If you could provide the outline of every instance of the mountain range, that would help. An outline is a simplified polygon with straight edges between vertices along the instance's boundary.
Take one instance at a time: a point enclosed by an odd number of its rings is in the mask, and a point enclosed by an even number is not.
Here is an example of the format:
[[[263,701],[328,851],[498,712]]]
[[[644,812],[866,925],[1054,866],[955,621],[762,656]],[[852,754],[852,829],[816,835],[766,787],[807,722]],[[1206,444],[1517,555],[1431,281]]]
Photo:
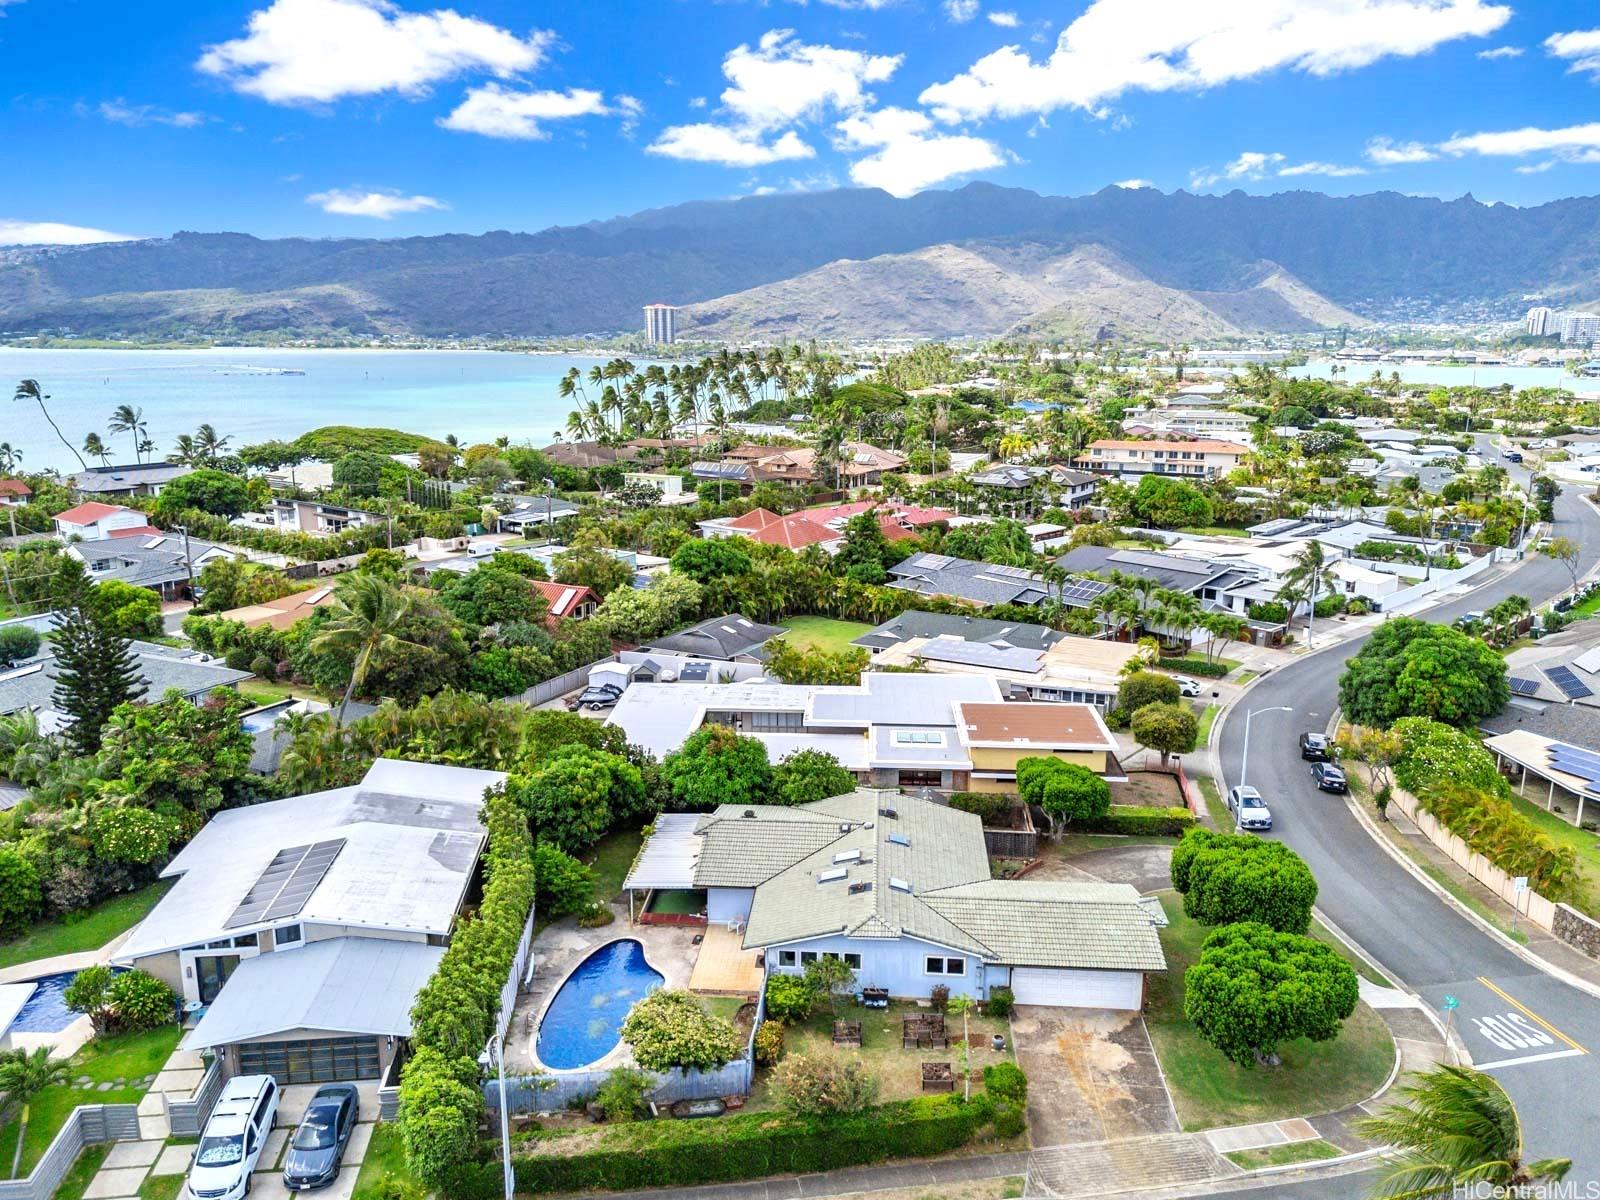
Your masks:
[[[1194,338],[1257,330],[1298,330],[1394,318],[1515,317],[1536,297],[1567,304],[1600,298],[1600,197],[1571,198],[1529,208],[1383,193],[1337,198],[1309,192],[1209,195],[1114,187],[1077,198],[978,184],[899,199],[877,190],[854,189],[691,203],[542,232],[376,239],[262,239],[239,233],[180,233],[168,238],[75,247],[0,249],[0,332],[149,337],[246,334],[534,337],[637,329],[642,304],[660,300],[684,306],[682,332],[722,337],[1051,334]]]

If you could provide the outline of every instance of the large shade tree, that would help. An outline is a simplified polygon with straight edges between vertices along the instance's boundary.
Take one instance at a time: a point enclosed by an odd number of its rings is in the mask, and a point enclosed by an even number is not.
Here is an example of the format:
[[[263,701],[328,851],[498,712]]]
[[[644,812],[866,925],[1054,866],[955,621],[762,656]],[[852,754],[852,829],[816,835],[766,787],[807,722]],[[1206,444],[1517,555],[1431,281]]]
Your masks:
[[[1402,717],[1423,717],[1459,727],[1471,727],[1500,711],[1509,699],[1506,661],[1479,638],[1451,627],[1400,616],[1378,627],[1360,653],[1349,659],[1340,680],[1340,702],[1345,718],[1359,724],[1385,728]]]

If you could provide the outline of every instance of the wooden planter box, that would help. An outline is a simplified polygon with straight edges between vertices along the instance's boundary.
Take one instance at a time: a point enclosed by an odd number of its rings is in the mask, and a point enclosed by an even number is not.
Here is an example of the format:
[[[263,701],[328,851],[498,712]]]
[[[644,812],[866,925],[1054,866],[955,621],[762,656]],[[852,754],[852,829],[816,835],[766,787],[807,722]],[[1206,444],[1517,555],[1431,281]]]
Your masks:
[[[952,1063],[946,1062],[924,1062],[921,1066],[921,1087],[923,1092],[954,1092],[955,1082]]]

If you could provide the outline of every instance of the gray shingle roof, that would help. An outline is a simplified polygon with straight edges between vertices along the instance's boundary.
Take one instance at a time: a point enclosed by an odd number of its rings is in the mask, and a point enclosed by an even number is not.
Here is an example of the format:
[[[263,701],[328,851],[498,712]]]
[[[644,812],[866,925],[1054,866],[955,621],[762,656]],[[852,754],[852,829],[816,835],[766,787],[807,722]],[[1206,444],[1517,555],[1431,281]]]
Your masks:
[[[78,492],[97,495],[130,492],[142,487],[162,485],[193,473],[194,468],[186,465],[163,463],[142,463],[94,467],[78,473],[70,480],[70,486]]]
[[[1002,641],[1009,645],[1029,649],[1042,650],[1066,637],[1065,633],[1042,625],[1000,621],[984,617],[934,613],[917,610],[908,610],[855,639],[853,644],[871,648],[887,648],[915,638],[959,637],[967,641],[988,643]]]
[[[725,616],[708,619],[679,632],[652,640],[644,649],[729,660],[744,655],[751,655],[769,640],[786,632],[782,627],[756,623],[737,612]]]
[[[1045,587],[1039,576],[981,562],[924,553],[914,555],[890,568],[890,586],[924,595],[953,597],[984,605],[1015,603],[1028,605],[1041,603],[1046,597]]]
[[[191,661],[186,657],[190,652],[135,640],[130,645],[139,674],[147,689],[143,698],[152,701],[159,699],[171,688],[190,698],[202,696],[219,687],[230,687],[252,677],[251,672],[232,670],[219,661],[208,663]],[[9,713],[25,708],[51,709],[59,670],[50,643],[45,641],[38,659],[0,674],[0,713]]]
[[[931,893],[923,897],[926,904],[983,943],[996,961],[1009,965],[1095,969],[1164,970],[1166,966],[1157,931],[1132,885],[1112,884],[988,880]]]
[[[153,587],[187,580],[192,572],[197,578],[205,562],[220,556],[234,557],[236,552],[227,547],[194,538],[189,538],[186,557],[185,541],[181,534],[118,537],[75,544],[70,550],[88,565],[95,580],[116,579],[136,586]],[[96,564],[109,563],[104,569]]]

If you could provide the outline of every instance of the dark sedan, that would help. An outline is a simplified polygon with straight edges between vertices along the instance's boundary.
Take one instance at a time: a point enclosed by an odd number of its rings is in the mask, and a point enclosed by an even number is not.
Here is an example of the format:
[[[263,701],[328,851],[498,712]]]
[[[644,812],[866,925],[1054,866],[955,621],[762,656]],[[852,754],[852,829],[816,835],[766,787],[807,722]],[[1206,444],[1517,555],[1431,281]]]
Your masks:
[[[1299,742],[1302,760],[1325,762],[1332,759],[1332,751],[1330,740],[1324,733],[1304,732],[1300,735]]]
[[[1312,766],[1311,774],[1319,789],[1326,792],[1343,793],[1348,792],[1348,783],[1343,769],[1336,765],[1324,762],[1317,762]]]
[[[283,1171],[283,1183],[287,1190],[308,1190],[328,1186],[337,1176],[342,1158],[359,1116],[358,1092],[354,1084],[325,1084],[313,1096],[291,1140]]]

